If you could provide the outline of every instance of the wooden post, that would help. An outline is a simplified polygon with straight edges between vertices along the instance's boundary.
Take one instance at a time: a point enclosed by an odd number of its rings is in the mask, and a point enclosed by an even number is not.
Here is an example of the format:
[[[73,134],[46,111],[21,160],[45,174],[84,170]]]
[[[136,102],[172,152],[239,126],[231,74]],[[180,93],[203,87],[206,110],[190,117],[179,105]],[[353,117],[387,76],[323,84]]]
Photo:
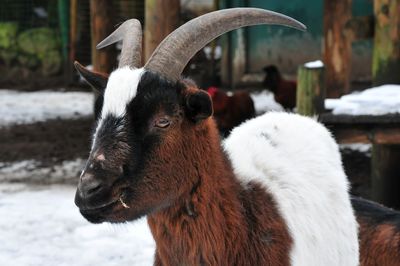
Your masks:
[[[316,114],[321,113],[324,109],[325,90],[323,81],[324,71],[324,67],[318,64],[316,65],[306,64],[299,67],[298,72],[298,81],[296,102],[297,113],[308,116],[312,116]]]
[[[396,83],[400,84],[400,0],[374,0],[375,29],[373,55],[372,71],[373,77],[373,84],[378,85],[390,83]],[[398,191],[400,184],[400,145],[389,145],[373,144],[372,161],[372,174],[371,187],[373,199],[386,205],[395,208],[400,208],[400,197]]]
[[[345,30],[347,24],[351,17],[351,12],[352,8],[351,4],[352,0],[324,0],[324,24],[324,35],[323,58],[325,66],[325,82],[327,93],[327,97],[332,98],[337,98],[349,92],[350,84],[351,56],[351,41]]]
[[[373,54],[373,65],[372,69],[373,75],[373,81],[374,85],[379,85],[387,83],[391,83],[400,84],[400,0],[374,0],[375,30]]]
[[[155,49],[158,45],[168,34],[174,30],[179,26],[180,18],[180,0],[145,0],[145,30],[144,34],[145,44],[145,60],[147,61]]]
[[[93,70],[101,72],[110,73],[115,66],[116,58],[116,52],[114,47],[109,47],[104,49],[98,50],[96,49],[96,45],[111,33],[115,28],[115,24],[113,20],[113,1],[105,0],[90,0],[91,29],[91,44],[92,58]]]
[[[77,1],[79,0],[70,0],[70,23],[69,42],[68,61],[67,76],[69,81],[72,82],[74,78],[74,70],[73,63],[76,59],[77,36],[78,27],[77,10]]]
[[[390,207],[398,209],[400,208],[400,198],[399,194],[400,182],[400,145],[388,145],[374,144],[372,151],[372,180],[371,185],[372,195],[372,199]]]

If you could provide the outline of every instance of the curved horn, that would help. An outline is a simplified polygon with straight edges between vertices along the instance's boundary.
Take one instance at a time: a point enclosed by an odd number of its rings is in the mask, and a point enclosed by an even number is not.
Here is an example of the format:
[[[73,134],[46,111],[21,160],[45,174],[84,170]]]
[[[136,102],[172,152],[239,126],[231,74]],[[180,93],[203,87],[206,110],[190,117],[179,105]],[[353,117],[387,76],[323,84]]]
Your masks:
[[[167,36],[158,46],[146,64],[144,69],[159,73],[169,79],[174,81],[178,80],[184,68],[192,57],[203,47],[212,40],[226,32],[246,26],[261,24],[276,24],[283,25],[305,31],[307,29],[303,24],[287,16],[271,11],[255,8],[231,8],[212,12],[193,19],[180,27]]]
[[[140,22],[136,19],[131,19],[126,21],[122,24],[112,33],[97,45],[96,48],[100,49],[117,42],[122,40],[122,47],[120,59],[118,67],[130,66],[136,68],[141,67],[142,40],[142,30]]]

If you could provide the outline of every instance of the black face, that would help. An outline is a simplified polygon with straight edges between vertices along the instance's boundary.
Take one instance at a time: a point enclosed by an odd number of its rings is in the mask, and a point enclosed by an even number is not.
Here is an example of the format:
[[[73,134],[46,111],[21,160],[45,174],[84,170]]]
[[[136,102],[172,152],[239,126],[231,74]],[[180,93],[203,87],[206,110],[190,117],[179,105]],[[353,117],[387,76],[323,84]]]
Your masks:
[[[263,68],[263,70],[266,75],[264,79],[264,86],[265,86],[273,92],[275,92],[281,77],[279,71],[276,66],[272,65],[270,65]]]
[[[96,223],[105,221],[118,222],[132,220],[149,213],[169,206],[185,191],[190,189],[195,180],[182,180],[184,174],[181,166],[188,146],[186,142],[194,127],[198,126],[198,122],[211,114],[211,102],[207,94],[200,91],[188,96],[186,86],[181,83],[171,83],[150,72],[145,72],[139,83],[136,97],[126,106],[126,114],[122,117],[116,117],[110,114],[103,118],[97,130],[91,153],[79,182],[75,202],[83,216],[92,222]]]

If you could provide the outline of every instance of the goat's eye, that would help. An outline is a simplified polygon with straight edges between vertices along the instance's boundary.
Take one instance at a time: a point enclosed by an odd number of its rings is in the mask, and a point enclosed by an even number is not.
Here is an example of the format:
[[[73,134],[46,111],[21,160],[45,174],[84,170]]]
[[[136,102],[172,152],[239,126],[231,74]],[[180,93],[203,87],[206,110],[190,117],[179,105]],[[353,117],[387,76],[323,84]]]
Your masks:
[[[156,120],[154,125],[159,128],[165,128],[169,126],[170,124],[170,120],[164,117],[162,118],[160,118]]]

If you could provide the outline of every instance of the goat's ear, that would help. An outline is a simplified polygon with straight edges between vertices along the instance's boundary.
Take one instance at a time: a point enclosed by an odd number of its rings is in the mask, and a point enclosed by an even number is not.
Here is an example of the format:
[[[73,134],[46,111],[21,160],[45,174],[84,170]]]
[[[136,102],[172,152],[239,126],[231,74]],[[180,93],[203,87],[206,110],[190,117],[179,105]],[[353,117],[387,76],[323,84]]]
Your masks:
[[[91,71],[87,69],[82,65],[79,62],[75,61],[74,64],[75,67],[78,72],[86,81],[97,93],[102,94],[104,91],[106,87],[108,80],[108,75],[103,73]]]
[[[207,118],[212,115],[213,110],[212,107],[212,101],[208,93],[204,91],[200,90],[195,91],[197,92],[190,93],[186,95],[185,107],[187,116],[193,121],[196,122]]]

